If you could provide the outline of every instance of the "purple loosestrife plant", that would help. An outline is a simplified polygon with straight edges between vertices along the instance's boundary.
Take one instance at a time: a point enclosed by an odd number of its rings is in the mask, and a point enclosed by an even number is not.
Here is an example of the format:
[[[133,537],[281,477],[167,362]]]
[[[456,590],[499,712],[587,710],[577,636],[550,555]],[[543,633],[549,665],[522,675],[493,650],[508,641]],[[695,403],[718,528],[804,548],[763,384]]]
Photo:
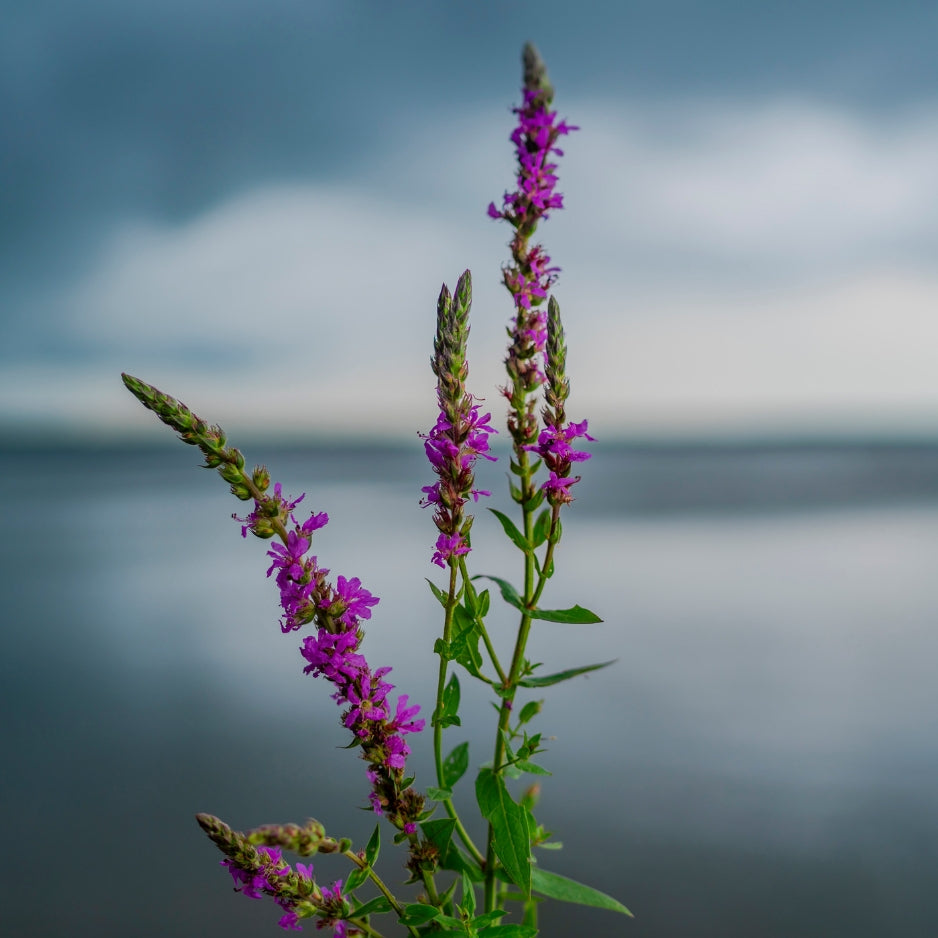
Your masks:
[[[222,863],[243,897],[275,903],[283,930],[301,930],[306,920],[339,936],[454,935],[482,938],[535,938],[538,904],[548,897],[630,914],[622,904],[601,892],[540,867],[533,850],[560,846],[535,818],[538,784],[513,795],[513,782],[523,776],[550,774],[535,762],[544,738],[530,726],[543,707],[541,700],[515,701],[519,692],[536,691],[612,663],[591,664],[544,676],[525,654],[533,621],[542,620],[581,625],[602,621],[582,606],[551,610],[540,606],[561,537],[560,510],[572,501],[573,466],[590,457],[574,445],[578,439],[592,440],[585,420],[575,424],[567,419],[566,347],[559,306],[549,292],[558,272],[541,246],[528,244],[540,220],[562,205],[555,175],[558,138],[572,130],[550,110],[553,92],[538,53],[529,45],[524,50],[524,92],[512,138],[518,158],[517,187],[488,212],[513,226],[512,260],[502,273],[514,305],[507,358],[508,429],[512,444],[510,493],[522,513],[520,527],[505,513],[489,509],[520,553],[523,585],[518,589],[505,577],[469,573],[473,517],[465,508],[490,493],[476,486],[475,471],[479,457],[490,460],[491,417],[467,390],[471,276],[466,270],[452,291],[441,289],[431,366],[437,381],[438,420],[422,439],[436,481],[423,487],[422,506],[432,506],[436,534],[431,561],[448,575],[443,587],[427,581],[443,609],[442,633],[433,645],[439,661],[436,701],[431,717],[436,783],[419,792],[405,770],[411,742],[424,728],[419,706],[387,680],[391,668],[371,666],[364,652],[364,628],[379,600],[355,577],[333,576],[312,552],[314,536],[329,520],[325,511],[296,516],[305,495],[290,498],[262,465],[248,472],[241,451],[228,446],[224,432],[193,414],[185,405],[133,376],[122,376],[127,388],[187,443],[199,447],[206,467],[216,469],[238,499],[253,503],[245,517],[234,516],[243,534],[271,541],[267,573],[279,591],[283,634],[300,633],[303,672],[328,681],[342,721],[366,766],[361,802],[393,827],[393,842],[406,850],[405,865],[419,894],[401,899],[373,868],[381,847],[381,820],[364,849],[354,850],[350,839],[328,836],[321,823],[266,825],[241,833],[209,814],[197,814],[199,825],[224,855]],[[476,844],[464,825],[454,788],[470,767],[469,741],[462,741],[444,755],[445,730],[461,726],[459,672],[488,686],[498,714],[492,759],[477,770],[473,800],[485,823],[485,843]],[[491,606],[490,592],[477,586],[480,578],[495,582],[502,599],[519,614],[511,661],[501,663],[485,623]],[[319,853],[339,853],[351,864],[349,874],[328,886],[317,882],[313,865],[284,859],[285,851],[303,859]],[[511,904],[520,903],[520,921],[512,921]]]

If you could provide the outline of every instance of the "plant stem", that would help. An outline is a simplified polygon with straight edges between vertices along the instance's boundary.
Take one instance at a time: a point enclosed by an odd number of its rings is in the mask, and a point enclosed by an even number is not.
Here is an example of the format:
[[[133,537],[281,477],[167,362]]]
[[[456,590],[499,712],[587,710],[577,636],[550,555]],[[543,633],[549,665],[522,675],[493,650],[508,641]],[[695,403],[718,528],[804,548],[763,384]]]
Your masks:
[[[438,788],[446,789],[443,764],[442,742],[443,728],[439,720],[446,683],[448,668],[448,660],[441,652],[440,659],[434,726],[433,731],[434,756]],[[452,799],[442,801],[449,817],[455,821],[455,830],[480,869],[484,867],[485,859],[470,837],[459,817]],[[442,641],[447,644],[452,640],[452,626],[457,594],[457,568],[453,559],[450,563],[450,577],[445,614]]]
[[[521,617],[509,672],[502,685],[506,693],[500,706],[493,758],[493,772],[498,773],[503,765],[505,753],[504,735],[508,728],[514,698],[524,663],[524,653],[532,622],[529,612],[524,612]],[[531,467],[527,451],[516,445],[515,453],[520,470],[523,522],[523,533],[529,543],[533,542],[534,512],[531,503],[534,492]],[[485,912],[491,912],[496,906],[494,831],[491,822],[488,827],[484,892]],[[526,608],[533,607],[536,596],[543,587],[540,583],[535,585],[536,569],[533,552],[526,552],[523,601]],[[542,571],[541,580],[545,579]]]
[[[346,858],[353,862],[359,869],[366,869],[369,877],[375,885],[388,901],[396,913],[400,916],[404,913],[403,908],[377,873],[371,868],[367,862],[351,850],[347,850],[342,852]],[[416,938],[420,935],[416,928],[407,925],[409,933]],[[378,933],[372,930],[373,935]]]

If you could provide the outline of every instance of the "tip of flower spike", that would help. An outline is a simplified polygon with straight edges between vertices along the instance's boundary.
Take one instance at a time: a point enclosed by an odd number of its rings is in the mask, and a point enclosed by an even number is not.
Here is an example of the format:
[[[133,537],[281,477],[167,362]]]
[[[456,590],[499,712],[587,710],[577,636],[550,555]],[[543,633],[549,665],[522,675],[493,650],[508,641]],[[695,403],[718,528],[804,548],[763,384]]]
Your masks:
[[[523,49],[522,58],[524,70],[524,89],[531,91],[543,91],[549,101],[553,96],[553,89],[549,80],[546,66],[536,47],[531,42],[527,42]]]

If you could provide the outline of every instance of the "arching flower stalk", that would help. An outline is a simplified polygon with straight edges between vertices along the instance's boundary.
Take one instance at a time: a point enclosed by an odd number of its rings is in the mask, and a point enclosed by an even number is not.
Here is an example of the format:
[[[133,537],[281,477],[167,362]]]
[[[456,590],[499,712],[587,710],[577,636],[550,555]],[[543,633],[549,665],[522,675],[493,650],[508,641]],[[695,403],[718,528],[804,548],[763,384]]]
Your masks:
[[[488,453],[489,445],[488,435],[497,432],[490,424],[491,414],[480,415],[480,406],[465,389],[468,367],[466,353],[469,331],[468,318],[471,305],[471,275],[467,269],[459,279],[453,296],[444,283],[438,300],[436,333],[431,367],[437,378],[437,396],[439,415],[433,428],[423,437],[426,454],[438,478],[436,483],[423,487],[424,497],[422,504],[435,506],[434,521],[439,532],[432,561],[443,568],[453,559],[467,554],[470,549],[467,538],[473,516],[465,517],[463,509],[469,499],[477,500],[480,495],[490,495],[488,491],[475,489],[474,466],[478,456],[494,460]]]

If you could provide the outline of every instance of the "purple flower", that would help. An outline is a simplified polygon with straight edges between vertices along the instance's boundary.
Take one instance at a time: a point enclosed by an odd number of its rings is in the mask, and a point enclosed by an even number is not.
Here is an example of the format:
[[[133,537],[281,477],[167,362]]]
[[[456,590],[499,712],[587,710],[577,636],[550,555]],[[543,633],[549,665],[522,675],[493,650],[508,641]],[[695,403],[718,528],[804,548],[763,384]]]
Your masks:
[[[371,619],[371,607],[378,603],[379,599],[362,587],[360,579],[356,576],[349,580],[339,574],[336,585],[332,602],[322,602],[323,607],[331,607],[337,604],[336,599],[344,606],[339,615],[339,620],[350,626],[354,619]]]
[[[398,698],[396,712],[393,720],[388,725],[401,735],[422,731],[425,725],[425,719],[413,720],[420,710],[418,704],[407,708],[408,695],[404,694]]]
[[[283,496],[281,483],[274,484],[274,492],[273,496],[265,495],[255,501],[255,508],[245,518],[241,518],[235,514],[231,515],[234,519],[242,523],[242,537],[246,537],[249,529],[258,537],[269,538],[275,533],[274,521],[277,520],[284,525],[292,519],[292,510],[305,498],[305,492],[292,501]]]
[[[327,524],[329,519],[326,512],[312,514],[300,527],[299,529],[304,535],[309,536],[312,532],[321,528]]]
[[[510,405],[508,426],[516,451],[531,444],[538,434],[538,423],[531,398],[546,384],[545,350],[547,343],[547,315],[544,305],[560,271],[541,244],[531,243],[539,222],[548,219],[552,211],[563,207],[563,197],[556,189],[558,181],[555,158],[564,155],[557,141],[577,128],[559,119],[551,107],[554,95],[544,65],[533,45],[524,49],[524,84],[522,102],[514,111],[518,121],[510,136],[515,148],[517,168],[515,189],[504,193],[501,208],[490,202],[487,211],[490,218],[506,220],[512,227],[511,262],[503,268],[503,281],[513,299],[514,317],[509,330],[510,340],[505,364],[510,383],[502,390]]]
[[[468,554],[470,549],[464,541],[461,533],[449,535],[440,533],[435,544],[436,550],[432,558],[433,563],[445,569],[447,562],[450,558]]]
[[[235,889],[249,898],[258,899],[266,892],[270,894],[269,877],[278,875],[282,872],[289,872],[289,866],[283,863],[281,849],[277,847],[270,847],[262,846],[257,848],[259,867],[255,869],[247,870],[240,867],[231,859],[220,860],[220,865],[226,866],[235,883]]]
[[[406,757],[412,752],[401,736],[390,736],[387,742],[387,753],[386,762],[389,767],[401,770],[405,769]]]
[[[278,925],[285,930],[302,930],[301,926],[299,923],[299,917],[295,910],[290,909],[278,921]]]
[[[573,440],[582,437],[590,441],[596,441],[587,431],[588,421],[584,420],[578,423],[571,422],[559,427],[548,425],[539,435],[537,444],[523,447],[537,453],[543,460],[550,473],[549,479],[541,486],[552,505],[569,504],[573,499],[569,490],[571,486],[580,480],[580,476],[570,476],[573,462],[581,462],[591,458],[591,454],[573,449],[571,444]]]

